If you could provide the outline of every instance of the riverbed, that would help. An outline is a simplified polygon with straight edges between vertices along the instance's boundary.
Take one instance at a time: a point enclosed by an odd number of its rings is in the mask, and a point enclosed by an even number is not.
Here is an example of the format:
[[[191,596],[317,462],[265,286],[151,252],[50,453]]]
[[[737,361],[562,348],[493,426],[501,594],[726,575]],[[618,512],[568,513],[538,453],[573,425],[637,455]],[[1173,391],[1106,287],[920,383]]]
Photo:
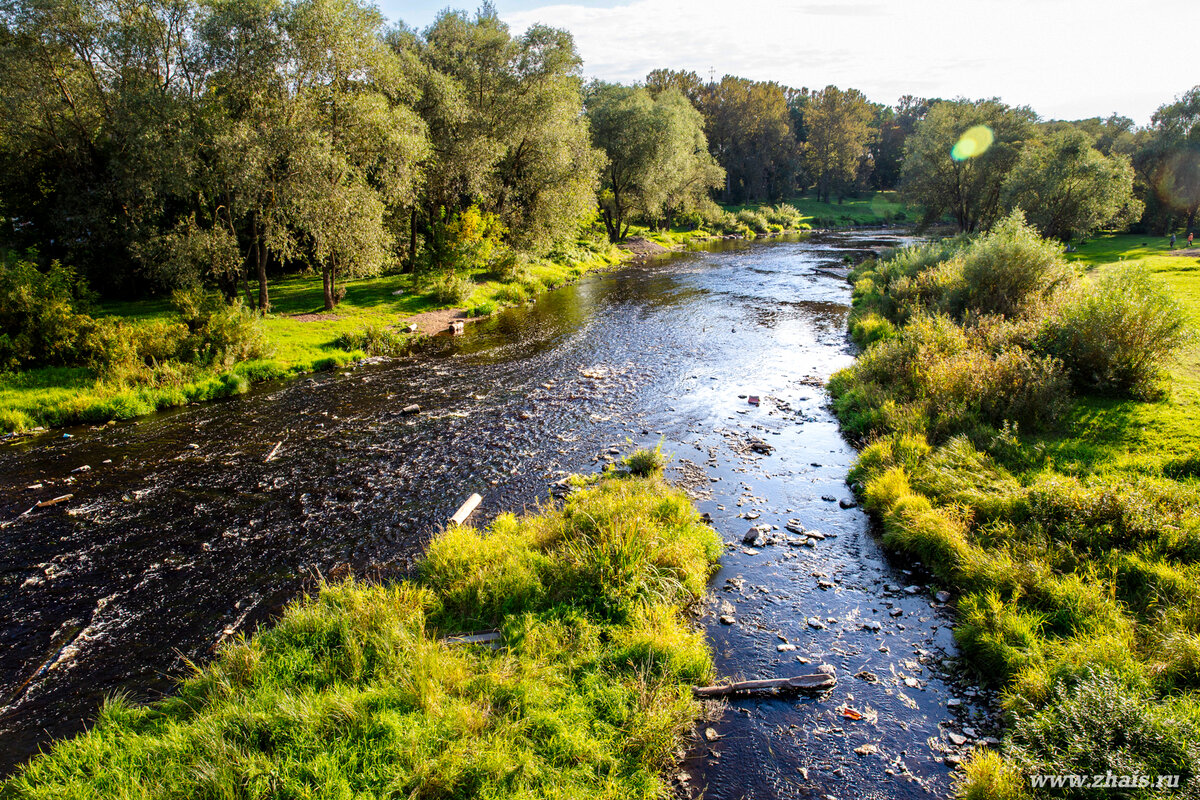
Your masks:
[[[845,260],[904,240],[890,231],[822,234],[796,241],[732,243],[597,274],[434,343],[418,356],[263,387],[231,400],[185,408],[130,423],[60,431],[0,448],[0,773],[7,772],[54,739],[82,731],[106,696],[118,692],[149,701],[233,636],[251,632],[327,575],[389,580],[405,576],[431,535],[472,491],[485,497],[474,521],[546,501],[549,485],[570,472],[590,472],[637,446],[657,446],[673,456],[669,475],[683,483],[729,544],[703,615],[722,675],[747,679],[805,674],[826,663],[839,677],[836,690],[816,697],[737,700],[711,710],[675,779],[681,794],[712,798],[945,796],[957,757],[987,733],[982,696],[955,689],[949,610],[915,564],[892,565],[844,482],[855,451],[839,434],[822,386],[827,377],[854,359],[845,331],[850,291],[839,270]],[[34,503],[68,494],[72,499],[39,509]],[[751,525],[763,526],[758,542],[743,541]]]

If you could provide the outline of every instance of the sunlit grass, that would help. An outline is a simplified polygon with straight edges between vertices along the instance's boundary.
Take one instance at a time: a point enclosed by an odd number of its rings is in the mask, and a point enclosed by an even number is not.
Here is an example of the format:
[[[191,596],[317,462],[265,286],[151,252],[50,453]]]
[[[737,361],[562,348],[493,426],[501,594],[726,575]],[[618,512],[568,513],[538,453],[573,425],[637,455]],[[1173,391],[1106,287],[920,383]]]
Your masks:
[[[58,743],[0,787],[5,798],[352,797],[662,798],[670,795],[663,774],[700,711],[689,686],[712,678],[712,660],[702,632],[688,623],[684,609],[698,600],[719,553],[719,541],[681,492],[659,479],[612,476],[572,496],[564,505],[519,518],[504,514],[487,531],[454,527],[434,539],[418,580],[388,587],[349,582],[323,587],[318,597],[297,601],[271,628],[228,645],[168,700],[142,707],[114,697],[87,733]],[[499,628],[502,647],[450,646],[440,638],[484,625]]]

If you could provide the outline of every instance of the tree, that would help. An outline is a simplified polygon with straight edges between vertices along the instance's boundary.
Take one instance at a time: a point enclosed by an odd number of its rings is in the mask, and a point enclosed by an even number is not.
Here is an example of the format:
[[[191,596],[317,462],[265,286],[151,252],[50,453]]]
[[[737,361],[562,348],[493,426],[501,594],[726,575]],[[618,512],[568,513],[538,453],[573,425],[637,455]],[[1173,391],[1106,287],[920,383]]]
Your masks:
[[[881,190],[895,189],[899,185],[904,154],[904,144],[935,101],[908,95],[901,97],[894,107],[877,105],[873,125],[877,132],[870,144],[872,159],[871,186]]]
[[[720,83],[707,89],[699,105],[705,120],[705,129],[711,152],[726,172],[727,186],[723,197],[730,202],[745,202],[751,200],[778,200],[793,193],[798,169],[798,153],[784,87],[774,82],[757,82],[726,75]]]
[[[1153,115],[1151,128],[1143,133],[1133,161],[1144,184],[1144,199],[1147,207],[1146,222],[1161,232],[1173,229],[1181,217],[1186,229],[1194,230],[1200,210],[1200,86],[1196,86],[1171,103],[1161,106]]]
[[[663,91],[656,101],[646,89],[607,84],[593,84],[586,103],[593,143],[603,151],[607,159],[602,175],[599,205],[603,221],[611,241],[622,241],[628,234],[631,212],[638,210],[651,217],[675,213],[701,201],[710,187],[722,177],[707,149],[700,115],[676,89]]]
[[[928,223],[950,214],[961,231],[972,232],[988,229],[1003,213],[1002,188],[1005,179],[1017,160],[1022,145],[1031,134],[1037,116],[1027,107],[1012,108],[995,99],[974,101],[962,100],[936,102],[906,141],[901,181],[902,193],[906,200],[924,207],[924,220]],[[960,152],[957,159],[953,154],[955,146],[966,132],[986,127],[992,141],[970,155]]]
[[[862,93],[853,89],[843,91],[834,85],[812,95],[805,109],[804,115],[807,138],[802,149],[805,166],[810,176],[815,179],[818,198],[828,203],[832,190],[842,191],[854,183],[859,176],[870,169],[868,146],[874,135],[871,124],[873,119],[872,108]]]
[[[1141,216],[1143,204],[1133,196],[1133,169],[1127,157],[1120,155],[1107,157],[1094,148],[1092,136],[1079,128],[1065,127],[1050,131],[1026,144],[1004,184],[1005,207],[1022,209],[1030,223],[1039,229],[1043,236],[1066,241],[1077,236],[1085,236],[1104,226],[1124,227]]]

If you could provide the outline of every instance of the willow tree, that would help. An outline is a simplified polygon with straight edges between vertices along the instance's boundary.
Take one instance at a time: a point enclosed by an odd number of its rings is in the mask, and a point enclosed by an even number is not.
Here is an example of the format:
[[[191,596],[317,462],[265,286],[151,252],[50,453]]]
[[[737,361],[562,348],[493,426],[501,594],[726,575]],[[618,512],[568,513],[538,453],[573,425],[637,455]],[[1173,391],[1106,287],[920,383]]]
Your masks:
[[[400,62],[381,36],[384,20],[376,8],[348,0],[302,0],[291,7],[285,29],[295,57],[289,62],[289,124],[296,133],[290,157],[294,173],[288,187],[288,219],[322,273],[325,309],[333,309],[343,296],[336,283],[342,278],[375,274],[391,259],[393,241],[387,225],[387,208],[411,202],[420,178],[419,165],[428,147],[423,120],[405,103],[397,101],[409,91]]]
[[[945,215],[952,216],[961,231],[972,232],[987,229],[1004,214],[1003,193],[1004,181],[1016,163],[1022,146],[1032,133],[1036,115],[1027,107],[1012,108],[995,99],[974,101],[962,100],[936,102],[906,140],[900,190],[907,201],[924,207],[924,220],[931,223]],[[955,155],[955,145],[968,131],[985,127],[990,133],[990,143],[980,149]]]
[[[1006,207],[1023,209],[1030,223],[1037,227],[1043,236],[1066,241],[1077,236],[1085,236],[1102,227],[1123,227],[1140,218],[1144,206],[1133,194],[1134,171],[1128,158],[1122,155],[1106,156],[1094,147],[1095,137],[1078,128],[1063,128],[1050,131],[1026,145],[1004,184]]]

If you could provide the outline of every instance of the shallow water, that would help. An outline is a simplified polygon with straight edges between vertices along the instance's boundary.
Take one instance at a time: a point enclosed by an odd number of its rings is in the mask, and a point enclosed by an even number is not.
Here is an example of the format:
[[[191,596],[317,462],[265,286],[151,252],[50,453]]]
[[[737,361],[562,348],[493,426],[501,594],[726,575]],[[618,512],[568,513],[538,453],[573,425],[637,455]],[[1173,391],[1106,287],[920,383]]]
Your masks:
[[[671,473],[686,484],[730,544],[704,617],[722,674],[748,678],[802,674],[825,662],[837,669],[838,687],[820,698],[737,700],[702,726],[679,779],[681,791],[711,797],[905,797],[947,793],[949,769],[936,759],[975,708],[946,708],[951,694],[936,665],[952,648],[947,619],[928,592],[891,591],[920,579],[888,563],[861,510],[839,508],[854,451],[839,435],[820,383],[854,357],[844,334],[850,287],[832,271],[843,257],[898,241],[890,232],[820,235],[808,240],[731,246],[622,268],[549,293],[530,306],[504,312],[459,337],[441,339],[418,357],[259,388],[245,396],[97,429],[76,429],[0,448],[0,770],[9,771],[54,738],[81,731],[104,697],[117,691],[152,699],[234,632],[251,631],[324,575],[403,576],[429,537],[470,492],[485,496],[478,520],[533,504],[565,473],[600,469],[604,450],[659,443],[675,456]],[[741,545],[749,514],[782,530],[789,519],[831,536],[810,547]],[[36,501],[70,492],[72,500],[23,515]],[[775,448],[768,456],[748,449],[752,436]],[[398,413],[412,402],[424,409],[417,417]],[[853,722],[840,709],[849,706],[865,717]],[[864,743],[878,747],[878,754],[855,754]],[[263,461],[280,440],[277,458]]]

